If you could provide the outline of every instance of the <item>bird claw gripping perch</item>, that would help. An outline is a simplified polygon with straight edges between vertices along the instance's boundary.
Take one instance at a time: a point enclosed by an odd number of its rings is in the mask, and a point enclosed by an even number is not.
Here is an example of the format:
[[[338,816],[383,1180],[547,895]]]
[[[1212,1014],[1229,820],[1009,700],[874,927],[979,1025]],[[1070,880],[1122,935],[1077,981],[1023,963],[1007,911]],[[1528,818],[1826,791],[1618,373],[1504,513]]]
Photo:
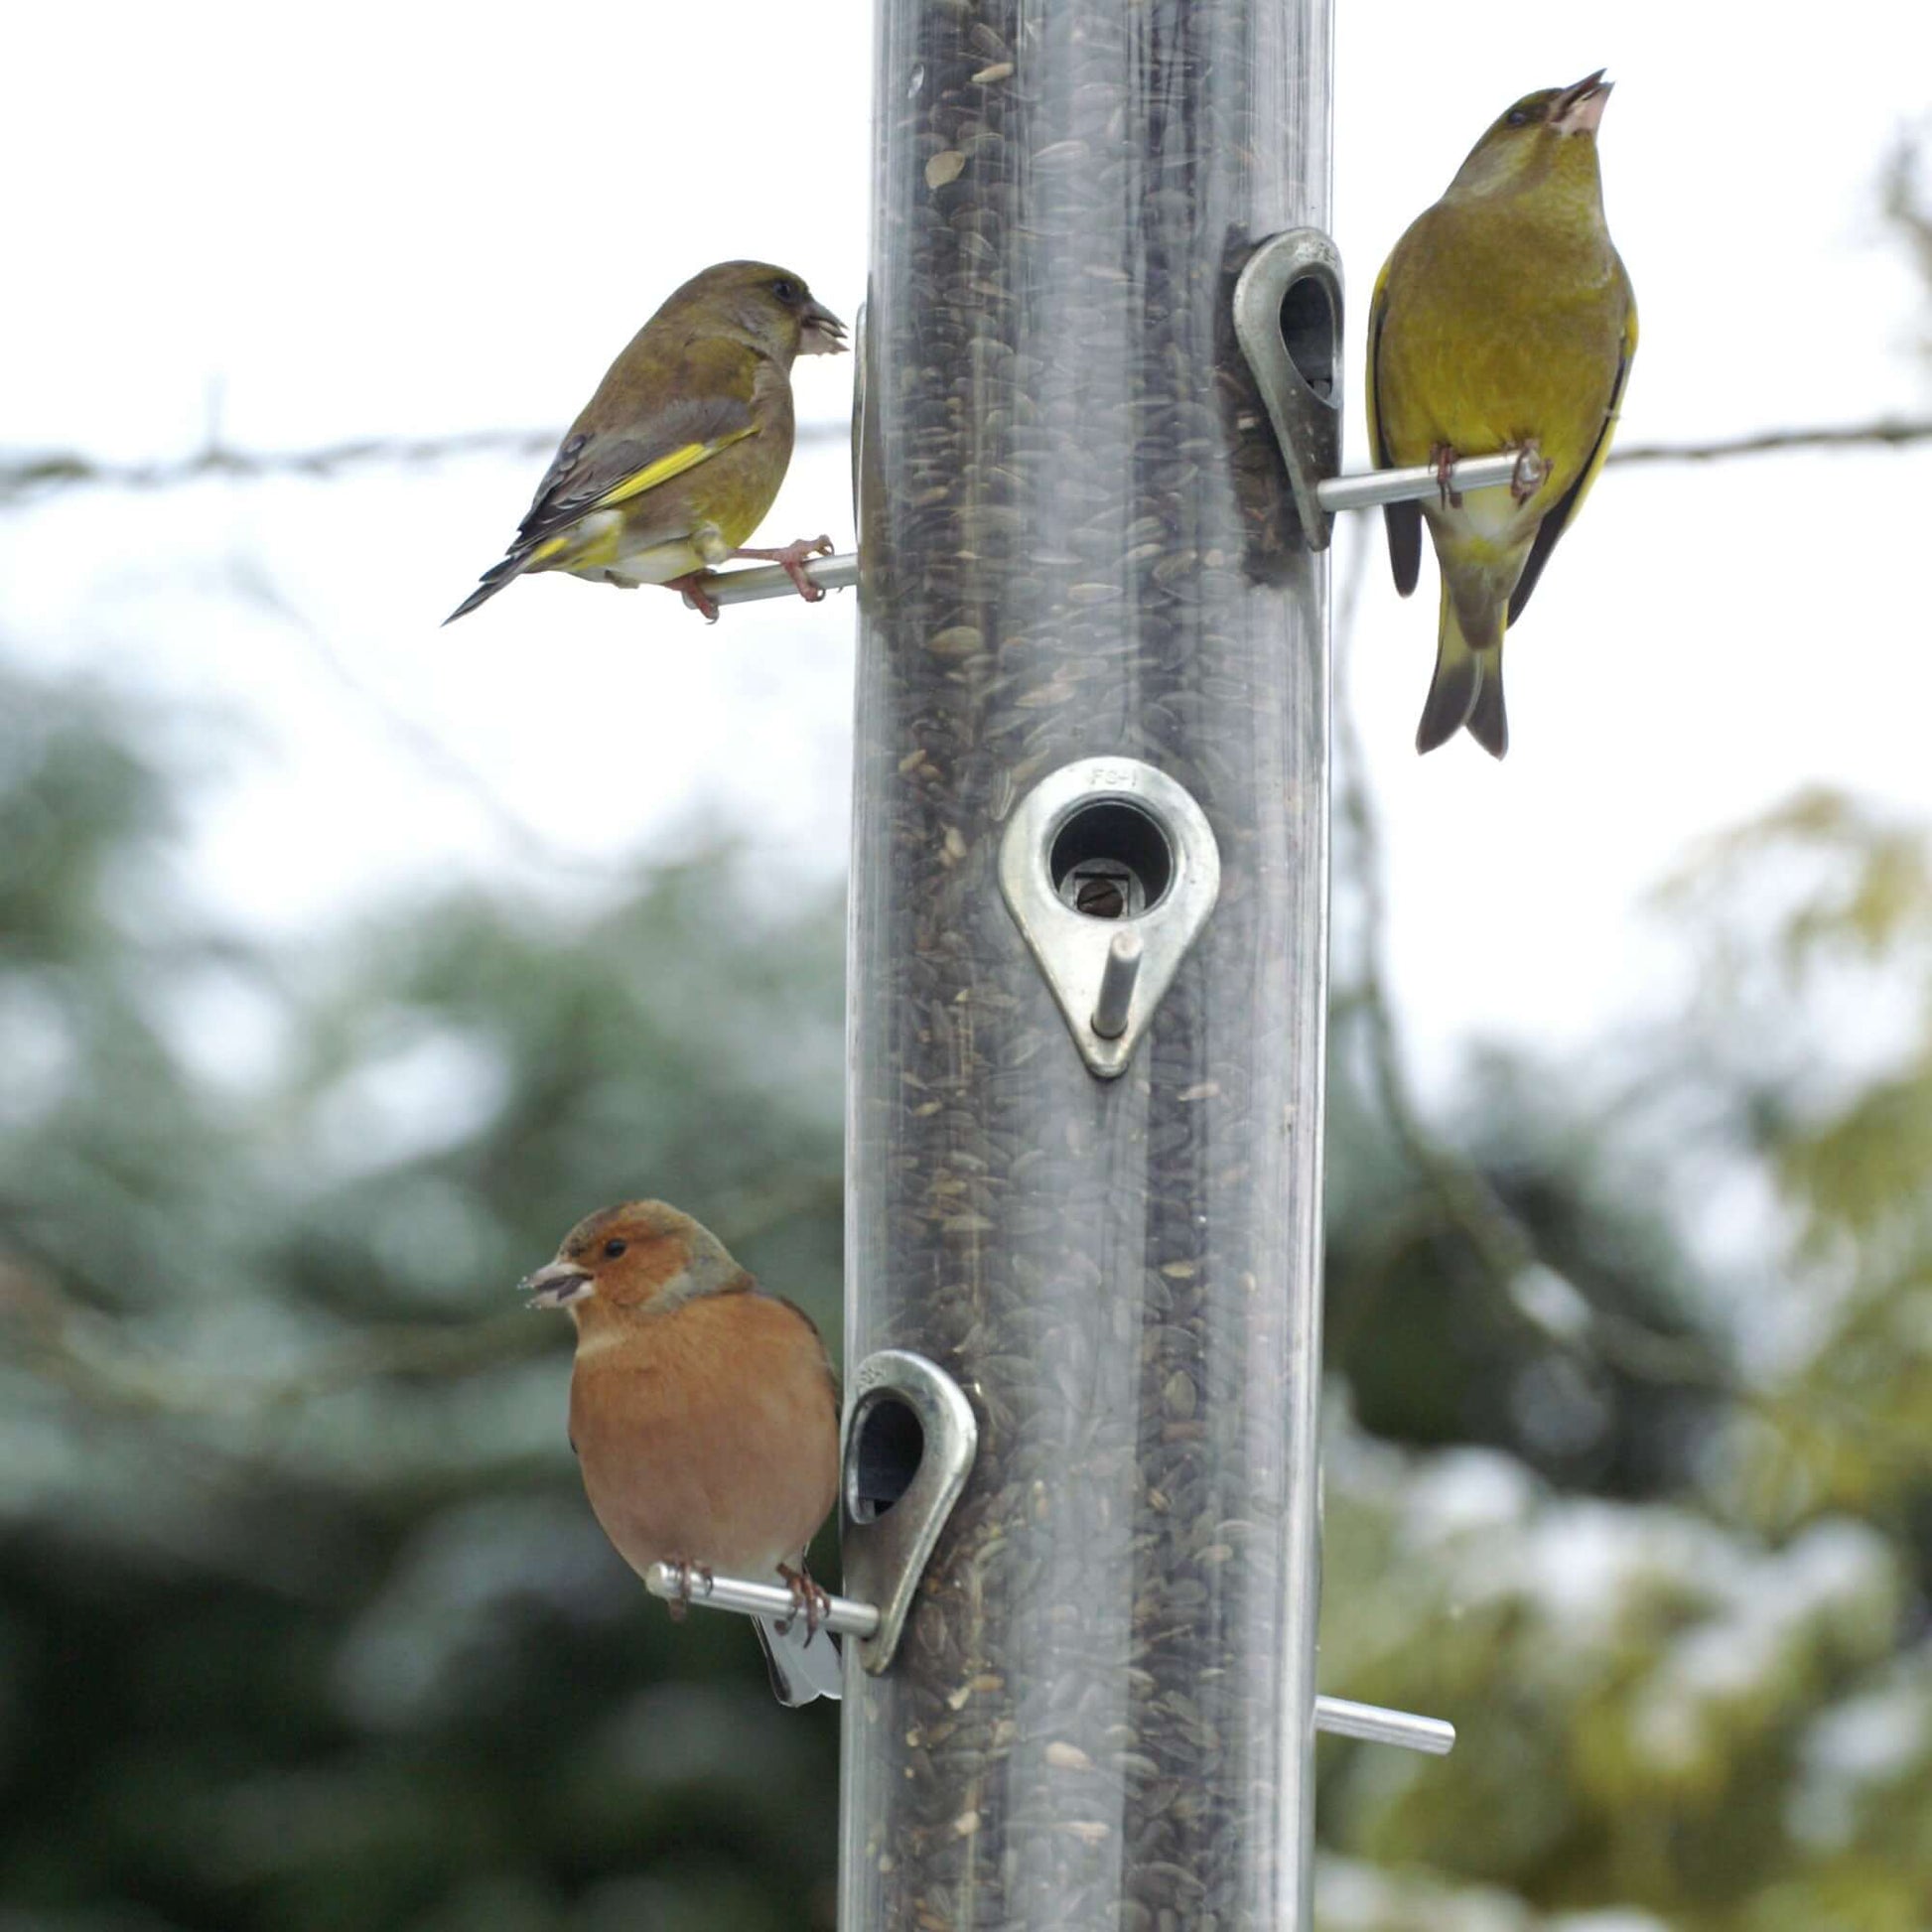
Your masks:
[[[1549,475],[1550,465],[1541,452],[1536,440],[1532,438],[1526,441],[1518,451],[1510,484],[1512,498],[1520,504],[1535,494]]]
[[[719,606],[707,592],[704,580],[712,574],[706,571],[699,571],[666,581],[665,588],[679,591],[686,606],[701,613],[708,624],[715,624],[718,620]]]
[[[814,1636],[830,1611],[830,1594],[811,1578],[802,1566],[796,1569],[780,1564],[777,1574],[791,1591],[796,1609],[777,1628],[787,1633],[795,1616],[802,1612],[805,1616],[807,1638]]]
[[[776,563],[783,569],[802,598],[810,604],[824,599],[825,590],[805,573],[805,562],[815,556],[834,554],[830,536],[821,535],[813,539],[799,539],[779,548],[741,548],[732,553],[736,557]]]
[[[778,564],[803,600],[814,604],[823,600],[827,589],[807,574],[805,564],[814,557],[834,555],[834,545],[827,534],[811,539],[799,539],[777,548],[741,548],[730,553],[732,557]],[[716,623],[720,607],[715,593],[721,580],[718,574],[706,569],[667,581],[665,587],[680,592],[687,607],[700,611],[708,623]],[[745,574],[725,573],[728,578]]]
[[[677,1593],[667,1601],[668,1613],[674,1621],[683,1621],[695,1593],[708,1594],[715,1580],[710,1567],[681,1560],[674,1566],[677,1580]]]

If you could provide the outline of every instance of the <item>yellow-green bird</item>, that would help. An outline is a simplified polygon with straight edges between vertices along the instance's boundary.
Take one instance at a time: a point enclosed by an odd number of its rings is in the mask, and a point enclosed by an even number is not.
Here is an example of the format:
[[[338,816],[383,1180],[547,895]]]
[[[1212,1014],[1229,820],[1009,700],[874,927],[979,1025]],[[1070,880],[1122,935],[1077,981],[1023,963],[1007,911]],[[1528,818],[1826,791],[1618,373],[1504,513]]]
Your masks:
[[[557,570],[626,588],[655,583],[680,591],[710,621],[718,615],[701,573],[733,557],[758,557],[781,564],[808,602],[824,596],[805,574],[804,560],[832,548],[825,536],[761,551],[743,547],[776,496],[790,460],[795,432],[789,370],[797,354],[836,353],[844,347],[844,327],[795,273],[767,263],[735,260],[708,268],[675,291],[622,350],[562,442],[511,546],[446,622],[472,612],[520,574]]]
[[[1418,752],[1431,752],[1464,727],[1498,759],[1508,750],[1501,663],[1505,628],[1519,619],[1554,547],[1605,461],[1637,341],[1637,316],[1630,281],[1606,230],[1595,136],[1610,89],[1599,70],[1571,86],[1537,91],[1516,102],[1482,135],[1444,196],[1405,232],[1378,277],[1368,325],[1370,441],[1379,467],[1437,464],[1446,483],[1438,498],[1387,506],[1385,514],[1396,586],[1407,597],[1418,583],[1422,519],[1429,521],[1443,581],[1435,676],[1417,735]],[[1456,459],[1522,450],[1515,480],[1505,486],[1452,494],[1445,473]]]

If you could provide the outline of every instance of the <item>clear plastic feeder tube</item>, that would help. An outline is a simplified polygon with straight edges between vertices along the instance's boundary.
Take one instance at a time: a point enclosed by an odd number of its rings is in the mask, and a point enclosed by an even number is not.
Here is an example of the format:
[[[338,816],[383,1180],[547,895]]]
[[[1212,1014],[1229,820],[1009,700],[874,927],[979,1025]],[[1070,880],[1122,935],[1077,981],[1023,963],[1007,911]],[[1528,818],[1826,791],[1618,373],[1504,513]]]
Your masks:
[[[850,952],[848,1351],[916,1350],[956,1378],[978,1414],[978,1454],[886,1674],[849,1673],[840,1921],[848,1929],[1307,1927],[1311,1813],[1328,747],[1325,567],[1301,544],[1275,450],[1230,331],[1230,290],[1249,249],[1270,232],[1328,219],[1328,12],[1326,0],[878,0],[874,224],[861,450],[861,624]],[[1219,895],[1118,1078],[1095,1077],[1000,891],[1001,834],[1020,800],[1070,760],[1116,757],[1157,766],[1203,809],[1219,853]],[[1119,932],[1160,911],[1163,831],[1122,812],[1043,852],[1054,892]]]

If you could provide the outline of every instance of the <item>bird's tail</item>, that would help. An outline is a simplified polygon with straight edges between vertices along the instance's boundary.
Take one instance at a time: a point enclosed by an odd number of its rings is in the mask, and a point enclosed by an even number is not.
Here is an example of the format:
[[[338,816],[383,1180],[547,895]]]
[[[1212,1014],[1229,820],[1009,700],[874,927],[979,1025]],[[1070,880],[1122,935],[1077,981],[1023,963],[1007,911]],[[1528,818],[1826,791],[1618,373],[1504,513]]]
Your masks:
[[[1487,641],[1472,645],[1445,581],[1442,597],[1438,655],[1432,684],[1417,732],[1417,751],[1423,755],[1441,747],[1464,727],[1497,759],[1507,752],[1508,734],[1502,679],[1503,610],[1497,607],[1491,623],[1481,627]]]
[[[772,1689],[779,1702],[789,1707],[801,1706],[821,1697],[837,1701],[842,1695],[842,1658],[836,1637],[824,1627],[808,1634],[804,1616],[799,1612],[781,1623],[764,1617],[754,1617],[754,1624],[765,1657]]]
[[[478,588],[443,621],[446,625],[477,609],[521,574],[538,555],[535,547],[513,551],[483,573]]]

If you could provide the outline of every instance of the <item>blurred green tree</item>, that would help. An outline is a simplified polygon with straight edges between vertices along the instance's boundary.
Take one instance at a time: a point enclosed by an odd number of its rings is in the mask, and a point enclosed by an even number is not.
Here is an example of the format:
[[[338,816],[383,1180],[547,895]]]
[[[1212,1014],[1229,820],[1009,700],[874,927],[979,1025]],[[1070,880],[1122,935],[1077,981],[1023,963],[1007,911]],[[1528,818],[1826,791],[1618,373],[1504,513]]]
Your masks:
[[[568,1327],[518,1310],[512,1286],[588,1208],[646,1190],[702,1208],[745,1258],[838,1331],[841,923],[833,899],[778,922],[756,911],[729,850],[614,881],[595,908],[574,917],[462,892],[399,906],[298,962],[200,918],[173,883],[181,785],[151,730],[111,698],[0,675],[0,1899],[22,1925],[322,1928],[829,1925],[836,1798],[834,1716],[776,1709],[747,1631],[700,1616],[676,1632],[603,1541],[585,1507],[562,1430]]]
[[[830,1922],[835,1731],[829,1712],[779,1713],[737,1626],[700,1617],[673,1631],[590,1523],[561,1433],[564,1333],[506,1305],[510,1284],[585,1206],[645,1187],[698,1204],[836,1332],[840,944],[835,904],[775,928],[752,908],[729,851],[621,879],[576,915],[459,891],[391,909],[297,963],[199,919],[171,884],[180,786],[136,720],[104,696],[13,677],[0,692],[0,1896],[27,1924],[265,1928],[798,1924]],[[1836,795],[1812,793],[1696,855],[1659,897],[1690,961],[1681,1015],[1588,1069],[1484,1059],[1457,1120],[1429,1126],[1406,1094],[1371,945],[1337,981],[1332,1128],[1328,1687],[1455,1717],[1464,1738],[1447,1766],[1365,1746],[1323,1746],[1324,1924],[1529,1927],[1614,1905],[1631,1925],[1910,1927],[1932,1880],[1921,1821],[1932,1798],[1932,862],[1924,833]],[[1713,1248],[1712,1206],[1752,1233]]]
[[[1925,833],[1835,793],[1812,791],[1696,854],[1658,900],[1689,955],[1684,1008],[1670,1024],[1587,1066],[1490,1065],[1443,1146],[1344,1096],[1335,1120],[1350,1135],[1329,1283],[1342,1375],[1358,1406],[1329,1433],[1326,1670],[1355,1694],[1454,1717],[1464,1736],[1446,1771],[1351,1746],[1327,1751],[1324,1925],[1382,1932],[1444,1926],[1528,1928],[1614,1906],[1618,1928],[1917,1928],[1932,1897],[1932,858]],[[1344,1003],[1337,1046],[1360,1028]]]

